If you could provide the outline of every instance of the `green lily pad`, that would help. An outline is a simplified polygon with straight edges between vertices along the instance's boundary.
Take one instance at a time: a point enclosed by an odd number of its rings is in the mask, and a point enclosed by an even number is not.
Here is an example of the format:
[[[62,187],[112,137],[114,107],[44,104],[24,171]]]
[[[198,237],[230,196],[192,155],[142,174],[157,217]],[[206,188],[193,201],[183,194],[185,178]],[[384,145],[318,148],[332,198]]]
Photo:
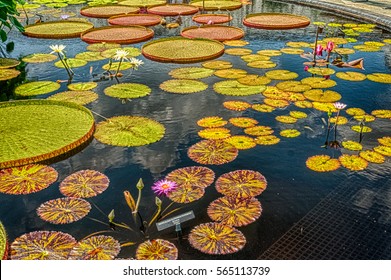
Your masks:
[[[104,52],[105,50],[112,49],[121,48],[121,45],[116,43],[107,43],[103,42],[101,43],[97,43],[91,44],[87,46],[87,50],[94,52]]]
[[[146,96],[150,94],[151,92],[151,88],[145,85],[136,83],[123,83],[119,84],[113,85],[104,89],[104,93],[109,96],[117,98],[137,98]]]
[[[136,57],[140,55],[141,55],[141,51],[139,48],[133,47],[126,47],[122,48],[112,48],[105,50],[101,52],[101,55],[106,58],[111,58],[116,55],[117,51],[120,50],[125,51],[129,54],[125,57],[127,58]]]
[[[87,61],[82,59],[70,58],[68,58],[66,62],[70,68],[76,68],[84,66],[87,64]],[[56,62],[55,61],[54,65],[59,68],[65,68],[64,64],[60,60]]]
[[[226,69],[216,70],[214,73],[215,76],[222,78],[232,79],[236,79],[244,77],[247,75],[247,71],[240,69],[236,69],[230,68],[232,69]]]
[[[60,84],[55,82],[49,81],[38,81],[36,82],[31,82],[20,85],[15,88],[15,94],[19,96],[34,96],[46,94],[57,90],[60,88]]]
[[[357,45],[353,46],[354,49],[364,52],[376,52],[381,51],[381,48],[379,47],[368,45],[364,45],[364,44],[362,45]]]
[[[252,51],[251,49],[243,48],[230,48],[225,50],[225,53],[230,55],[239,56],[248,55],[252,53]]]
[[[229,81],[224,81],[218,82],[213,85],[213,89],[218,93],[225,95],[236,96],[244,96],[258,94],[263,92],[266,88],[264,85],[250,86],[242,84],[236,80],[227,80]]]
[[[162,139],[165,133],[165,129],[163,125],[156,121],[145,117],[135,116],[115,116],[97,124],[94,136],[97,140],[108,145],[132,147],[133,146],[141,146],[150,144],[158,141]]]
[[[278,50],[267,49],[258,51],[257,50],[257,54],[269,56],[278,56],[282,55],[282,52]]]
[[[81,33],[90,29],[93,28],[93,24],[88,22],[73,21],[67,20],[62,20],[58,21],[51,21],[29,25],[26,26],[23,34],[27,36],[39,38],[61,39],[64,38],[74,38],[79,37]]]
[[[320,89],[314,89],[304,92],[304,96],[308,99],[312,101],[321,102],[335,102],[341,99],[342,98],[341,94],[340,94],[337,92],[329,90],[324,91]]]
[[[276,63],[272,61],[267,61],[259,60],[257,61],[250,62],[246,65],[249,67],[260,69],[268,69],[276,67],[277,65]]]
[[[20,61],[15,59],[7,58],[0,57],[0,69],[14,68],[20,64]]]
[[[265,76],[260,76],[252,74],[251,75],[247,75],[243,77],[238,79],[238,82],[245,85],[255,86],[260,85],[266,85],[270,83],[271,81],[271,79]]]
[[[303,49],[293,48],[283,48],[280,50],[282,53],[294,55],[298,55],[304,53],[304,50]]]
[[[332,51],[341,55],[345,55],[354,54],[355,52],[355,50],[348,48],[336,48]]]
[[[94,92],[90,91],[64,91],[66,92],[61,92],[51,96],[46,99],[60,101],[73,102],[79,105],[85,105],[94,101],[98,99],[98,95]]]
[[[20,71],[13,69],[0,69],[0,81],[3,81],[12,79],[20,75]]]
[[[313,47],[308,42],[298,41],[294,42],[296,41],[291,41],[286,43],[287,46],[293,48],[300,48],[305,47],[303,48],[308,48]]]
[[[309,85],[305,83],[303,83],[299,81],[284,81],[276,84],[276,87],[281,90],[283,91],[296,92],[303,92],[311,89],[312,87]]]
[[[88,91],[97,87],[97,83],[95,82],[79,82],[81,83],[76,83],[68,85],[68,89],[70,90],[79,91]]]
[[[79,59],[87,61],[97,61],[106,59],[107,58],[103,56],[102,57],[101,52],[94,52],[88,51],[86,52],[79,53],[74,57],[77,59]]]
[[[199,79],[206,78],[214,74],[214,70],[201,67],[186,67],[184,68],[179,68],[171,70],[169,73],[173,78],[178,79]]]
[[[50,62],[56,60],[58,57],[56,55],[52,54],[39,53],[35,53],[26,56],[22,58],[22,61],[29,63],[41,63]]]
[[[133,66],[133,64],[129,62],[125,61],[121,62],[116,62],[108,63],[102,66],[102,69],[107,70],[112,70],[116,71],[118,68],[119,65],[119,70],[127,70],[132,68]]]
[[[250,55],[245,55],[241,56],[241,59],[244,61],[250,63],[248,62],[261,61],[269,61],[271,58],[269,56],[257,54],[248,54]]]
[[[313,67],[307,70],[309,73],[322,76],[326,76],[331,75],[335,73],[335,70],[330,68]]]
[[[265,73],[266,77],[267,77],[274,80],[289,80],[297,78],[299,76],[297,73],[287,70],[272,70]]]
[[[301,83],[308,85],[315,89],[328,88],[338,85],[337,84],[335,81],[321,77],[309,77],[301,80]]]
[[[217,70],[218,69],[227,69],[232,68],[232,63],[228,61],[220,60],[212,60],[214,61],[209,61],[202,63],[202,65],[204,68]]]
[[[173,80],[168,80],[162,83],[159,87],[163,90],[168,92],[175,93],[185,94],[198,92],[206,90],[209,86],[205,83],[200,81],[187,79],[171,79]]]

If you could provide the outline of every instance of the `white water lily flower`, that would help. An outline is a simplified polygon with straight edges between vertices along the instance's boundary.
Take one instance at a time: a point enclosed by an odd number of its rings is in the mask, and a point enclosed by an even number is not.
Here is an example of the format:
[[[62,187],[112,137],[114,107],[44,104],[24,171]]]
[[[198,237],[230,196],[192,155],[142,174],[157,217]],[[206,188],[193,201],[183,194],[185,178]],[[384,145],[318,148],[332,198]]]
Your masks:
[[[116,60],[128,59],[127,58],[127,57],[129,54],[130,53],[124,50],[120,49],[116,51],[116,53],[113,58]]]
[[[54,53],[64,54],[63,51],[64,50],[66,46],[62,45],[51,45],[50,47],[52,50],[51,54]]]
[[[144,64],[145,63],[141,60],[134,58],[132,58],[129,60],[132,65],[133,68],[137,70],[140,65]]]
[[[345,108],[347,105],[343,103],[339,102],[335,102],[334,104],[333,102],[333,106],[338,110],[341,110]]]

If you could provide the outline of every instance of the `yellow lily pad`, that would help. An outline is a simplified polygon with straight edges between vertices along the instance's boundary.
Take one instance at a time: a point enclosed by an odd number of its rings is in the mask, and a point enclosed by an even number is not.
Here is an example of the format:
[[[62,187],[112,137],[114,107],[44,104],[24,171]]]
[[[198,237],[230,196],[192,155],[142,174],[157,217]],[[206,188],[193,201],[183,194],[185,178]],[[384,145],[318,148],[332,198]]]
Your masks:
[[[259,60],[257,61],[253,61],[248,63],[247,66],[250,67],[260,69],[268,69],[276,67],[277,65],[276,63],[272,61],[263,60]]]
[[[260,76],[253,74],[249,74],[239,79],[238,78],[238,82],[245,85],[255,86],[260,85],[266,85],[270,83],[271,81],[271,79],[265,76]]]
[[[383,73],[372,73],[367,75],[367,79],[374,82],[382,83],[391,84],[391,74]]]
[[[247,71],[240,69],[236,69],[230,68],[232,69],[226,69],[216,70],[214,73],[214,75],[221,78],[236,79],[244,77],[247,75]]]
[[[357,155],[350,155],[344,154],[339,157],[339,160],[344,167],[350,170],[355,171],[359,171],[363,170],[368,166],[368,162],[363,158]]]
[[[309,85],[303,83],[299,81],[284,81],[276,84],[276,87],[281,90],[283,91],[296,92],[303,92],[309,90],[313,88]]]
[[[355,141],[354,141],[348,140],[350,141],[345,141],[341,142],[343,148],[347,149],[348,150],[357,151],[361,151],[363,148],[361,144]]]
[[[364,150],[366,151],[362,151],[359,153],[360,157],[364,158],[367,161],[372,163],[381,164],[385,162],[385,157],[381,154],[375,151],[369,150]]]
[[[202,63],[202,65],[204,68],[216,70],[221,69],[227,69],[232,68],[232,63],[228,61],[220,60],[212,60],[214,61],[209,61]]]
[[[352,126],[351,129],[356,132],[361,133],[361,132],[364,133],[368,133],[372,132],[372,128],[371,128],[367,126],[362,126],[362,127],[359,125],[355,125],[357,126]]]
[[[241,48],[228,48],[230,49],[226,49],[225,52],[226,54],[238,56],[248,55],[252,53],[252,51],[251,49]]]
[[[275,119],[280,122],[282,123],[291,124],[295,123],[297,122],[297,118],[292,117],[292,116],[283,115],[281,116],[276,116]]]
[[[273,111],[277,108],[266,104],[253,104],[251,108],[256,111],[261,112],[268,113]]]
[[[284,137],[290,138],[294,138],[299,136],[301,134],[300,131],[299,131],[295,129],[286,129],[281,131],[280,130],[280,135]]]
[[[336,77],[337,77],[344,80],[353,81],[362,81],[366,79],[367,77],[366,75],[358,72],[346,71],[348,72],[340,72],[336,73]]]
[[[315,75],[326,76],[332,75],[336,72],[334,71],[336,70],[329,68],[313,67],[307,70],[308,72]]]
[[[303,84],[308,85],[314,89],[329,88],[334,86],[338,84],[333,80],[320,77],[308,77],[301,80],[302,85]]]
[[[278,50],[268,49],[263,50],[257,51],[257,54],[269,56],[278,56],[282,55],[282,52]]]
[[[279,138],[274,135],[265,135],[263,136],[258,136],[255,140],[256,144],[261,145],[274,145],[279,143],[280,142],[280,138]]]
[[[287,70],[272,70],[265,73],[266,77],[267,77],[274,80],[289,80],[297,78],[299,76],[297,73]]]
[[[328,90],[322,91],[324,90],[318,89],[313,89],[303,93],[306,98],[312,101],[328,103],[326,102],[335,102],[341,99],[343,97],[339,93],[334,91]]]
[[[374,151],[385,156],[391,157],[391,147],[382,145],[380,145],[378,146],[373,148]]]
[[[294,55],[298,55],[304,53],[304,50],[303,49],[295,48],[284,48],[280,49],[281,52],[287,54]]]

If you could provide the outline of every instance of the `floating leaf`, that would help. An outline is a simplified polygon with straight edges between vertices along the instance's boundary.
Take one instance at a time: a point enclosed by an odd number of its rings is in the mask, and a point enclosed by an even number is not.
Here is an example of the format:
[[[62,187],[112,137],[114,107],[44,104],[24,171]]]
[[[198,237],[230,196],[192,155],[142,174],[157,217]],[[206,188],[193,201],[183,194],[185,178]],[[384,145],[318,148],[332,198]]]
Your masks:
[[[241,56],[241,59],[246,62],[251,63],[249,62],[260,61],[269,61],[270,59],[270,57],[268,56],[257,54],[251,54],[247,55]]]
[[[224,225],[220,223],[204,223],[206,224],[201,224],[192,229],[189,235],[188,239],[191,246],[202,252],[207,254],[218,255],[232,254],[240,250],[245,246],[246,242],[245,236],[238,230],[230,226]]]
[[[356,151],[361,151],[363,148],[361,144],[357,142],[353,141],[344,141],[341,143],[344,148],[349,150]]]
[[[291,42],[287,42],[286,45],[292,48],[300,48],[305,47],[303,48],[308,48],[312,47],[308,42],[298,41],[294,42],[290,41]]]
[[[300,131],[299,131],[295,129],[287,129],[280,131],[280,135],[284,137],[291,138],[297,137],[301,134]]]
[[[56,60],[58,57],[56,55],[52,54],[39,53],[35,53],[26,56],[22,58],[22,61],[29,63],[41,63],[50,62]]]
[[[141,146],[156,142],[163,138],[165,133],[165,129],[163,125],[156,121],[148,118],[137,116],[117,116],[106,120],[97,124],[94,136],[97,140],[108,145],[121,146],[125,146],[129,147],[134,146]]]
[[[208,215],[213,221],[218,222],[222,224],[231,226],[238,227],[244,226],[254,222],[260,217],[262,210],[261,204],[256,198],[252,197],[244,198],[232,196],[225,196],[215,200],[208,206],[207,211]]]
[[[86,216],[89,212],[91,208],[90,203],[83,199],[64,197],[66,198],[61,198],[50,200],[40,205],[37,210],[37,214],[44,220],[51,223],[56,224],[66,224],[74,222],[79,220]]]
[[[263,85],[255,86],[250,86],[241,84],[241,83],[236,80],[226,80],[228,81],[224,81],[218,82],[213,85],[213,89],[218,93],[225,95],[234,96],[245,96],[257,94],[261,93],[267,88]]]
[[[303,49],[293,48],[283,48],[279,50],[281,51],[281,52],[286,54],[297,55],[304,53],[304,50]]]
[[[116,84],[106,88],[104,90],[105,95],[117,98],[123,98],[127,99],[132,98],[137,98],[146,96],[150,94],[151,92],[151,88],[145,85],[136,83],[119,83],[121,84]]]
[[[318,102],[329,103],[338,101],[343,97],[339,93],[334,91],[328,90],[322,91],[324,90],[318,89],[314,89],[304,92],[304,95],[307,99]]]
[[[233,161],[237,157],[238,153],[238,149],[232,145],[222,140],[203,140],[191,146],[188,150],[188,156],[194,161],[201,164],[221,165]]]
[[[206,117],[201,119],[197,121],[197,125],[204,127],[210,128],[221,127],[229,123],[222,118],[217,116],[212,116],[210,117]]]
[[[205,188],[211,185],[214,181],[215,177],[215,173],[209,168],[201,166],[189,166],[191,167],[186,167],[173,170],[167,175],[165,179],[176,183],[178,187],[184,185],[188,186],[189,185],[198,187]]]
[[[282,52],[278,50],[267,49],[258,51],[257,50],[257,54],[269,56],[278,56],[282,55]]]
[[[4,69],[13,68],[19,65],[20,63],[20,61],[16,59],[0,57],[0,69]]]
[[[372,132],[372,128],[371,128],[367,126],[362,126],[362,127],[359,125],[355,125],[357,126],[352,126],[351,129],[356,132],[361,133],[367,133]]]
[[[67,259],[74,260],[113,260],[119,253],[121,248],[119,242],[110,236],[98,235],[99,236],[94,236],[84,239],[80,241],[76,244],[69,254],[69,258]]]
[[[281,90],[274,86],[267,86],[265,91],[262,94],[266,97],[270,99],[276,99],[280,100],[284,99],[284,100],[288,99],[289,95],[290,94],[286,92]]]
[[[277,64],[272,61],[266,61],[262,60],[260,61],[256,61],[250,62],[246,65],[249,67],[260,69],[268,69],[273,68],[277,66]],[[271,78],[270,76],[269,78]]]
[[[272,70],[265,73],[266,77],[267,77],[273,80],[289,80],[297,78],[299,76],[297,73],[289,71],[290,70]]]
[[[66,62],[70,68],[76,68],[84,66],[88,63],[86,60],[73,58],[68,58],[66,61]],[[55,66],[59,68],[66,68],[62,62],[63,61],[58,61],[54,63]]]
[[[185,204],[193,202],[203,197],[205,193],[205,188],[187,184],[184,184],[179,186],[172,191],[167,194],[167,197],[171,200],[177,203],[181,203]]]
[[[192,26],[183,28],[181,32],[181,36],[188,38],[202,38],[214,40],[222,42],[228,40],[232,40],[239,39],[243,38],[245,34],[244,31],[240,28],[232,26],[223,25],[209,24],[199,26]]]
[[[166,0],[126,0],[120,2],[120,5],[123,5],[135,7],[144,7],[146,8],[151,6],[160,5],[166,4]]]
[[[301,101],[305,100],[306,99],[304,95],[301,93],[290,92],[286,92],[286,97],[283,98],[285,99],[292,102]]]
[[[34,24],[25,26],[23,34],[30,37],[41,38],[57,39],[70,38],[75,38],[80,36],[84,32],[89,30],[93,28],[93,24],[89,22],[74,21],[68,20],[62,20],[58,21],[51,21]]]
[[[336,70],[329,68],[313,67],[311,68],[310,68],[306,71],[308,72],[315,75],[326,76],[332,75],[336,72],[334,71]]]
[[[198,134],[201,138],[208,139],[223,139],[227,138],[231,136],[230,131],[229,129],[225,128],[218,127],[216,128],[207,128],[199,131]]]
[[[241,135],[236,135],[225,139],[223,140],[231,144],[239,150],[243,150],[250,149],[256,146],[256,144],[253,138],[247,136]]]
[[[365,159],[357,155],[352,155],[344,154],[339,157],[339,161],[341,162],[341,165],[350,170],[354,171],[358,171],[363,170],[367,167],[368,163]]]
[[[212,60],[214,61],[209,61],[202,63],[202,65],[204,68],[216,70],[219,69],[227,69],[232,68],[232,63],[228,61],[218,60]]]
[[[391,110],[381,109],[383,110],[374,110],[370,113],[373,115],[378,118],[387,118],[385,119],[391,118]]]
[[[354,72],[348,71],[346,72],[340,72],[336,73],[336,77],[337,77],[344,80],[353,81],[362,81],[366,79],[367,77],[366,75],[358,72]]]
[[[7,237],[7,234],[5,229],[2,223],[0,221],[0,258],[1,260],[5,260],[8,258],[9,248]]]
[[[337,159],[333,159],[328,155],[317,155],[315,156],[309,157],[306,162],[306,166],[310,169],[317,172],[327,172],[337,170],[340,166],[340,161]]]
[[[391,74],[383,73],[372,73],[367,75],[367,79],[374,82],[382,83],[391,84]]]
[[[60,88],[60,84],[55,82],[49,81],[38,81],[34,82],[31,82],[25,83],[16,87],[15,90],[15,94],[19,96],[34,96],[46,94],[57,90]]]
[[[141,50],[139,48],[133,47],[126,47],[120,48],[122,47],[115,47],[117,48],[112,48],[102,51],[101,54],[104,57],[108,58],[112,58],[116,55],[118,51],[123,51],[127,52],[126,58],[136,57],[140,55],[141,54]]]
[[[386,44],[391,44],[391,39],[384,39],[383,42],[388,43]]]
[[[179,68],[171,70],[169,73],[173,78],[178,79],[199,79],[206,78],[212,75],[213,75],[214,71],[211,69],[204,68],[200,67],[188,67],[184,68]]]
[[[264,29],[271,30],[280,30],[300,28],[307,27],[310,23],[310,19],[304,16],[291,14],[287,13],[256,13],[254,14],[248,14],[243,20],[243,24],[249,27]]]
[[[11,245],[11,260],[66,260],[70,252],[77,242],[72,236],[66,233],[55,231],[36,231],[24,234],[13,241]]]
[[[346,44],[348,43],[347,39],[339,37],[327,37],[323,39],[323,42],[332,42],[337,45],[341,45]]]
[[[33,164],[25,165],[20,167],[16,167],[4,169],[0,169],[0,193],[13,194],[17,195],[20,194],[28,194],[37,192],[42,190],[46,188],[57,180],[58,175],[57,171],[53,168],[45,165]]]
[[[381,164],[385,162],[385,157],[381,154],[375,151],[369,150],[365,150],[367,151],[362,151],[359,153],[360,157],[361,157],[367,161],[372,163]]]
[[[242,40],[226,40],[228,41],[224,41],[223,43],[228,46],[242,47],[248,45],[249,43],[249,42]],[[224,15],[223,15],[221,16],[228,17]]]
[[[178,257],[178,250],[174,244],[166,240],[160,239],[154,239],[152,240],[148,240],[144,242],[139,245],[136,251],[136,259],[139,260],[176,260]]]
[[[64,91],[66,92],[61,92],[51,96],[46,99],[60,101],[73,102],[79,105],[85,105],[90,103],[98,99],[98,95],[94,92],[90,91]]]
[[[239,127],[245,128],[250,127],[252,127],[258,124],[258,121],[252,118],[246,117],[233,117],[235,118],[230,118],[229,121],[232,125]]]
[[[21,72],[15,69],[0,69],[0,81],[3,81],[12,79],[18,76]]]
[[[266,113],[274,111],[276,108],[272,106],[264,104],[254,104],[252,105],[252,109],[253,109],[260,112],[264,112]]]
[[[121,62],[116,62],[108,63],[102,66],[102,70],[103,69],[107,71],[112,70],[125,70],[132,69],[134,65],[130,62],[125,61]]]
[[[391,147],[391,137],[389,136],[385,136],[377,139],[378,141],[381,145]]]
[[[348,108],[347,110],[346,108],[346,113],[352,116],[359,116],[364,115],[366,114],[364,110],[360,108]]]
[[[337,110],[334,106],[334,103],[326,102],[312,102],[312,104],[313,108],[317,109],[317,110],[329,113],[330,112],[337,112]]]
[[[354,54],[355,52],[355,50],[348,48],[336,48],[332,51],[339,54],[340,55],[345,55]]]
[[[302,92],[310,90],[312,87],[309,85],[305,83],[303,83],[299,81],[284,81],[276,84],[276,87],[281,90],[283,91],[296,92]]]
[[[361,122],[362,121],[366,122],[364,123],[372,122],[376,120],[376,117],[375,117],[371,115],[366,114],[364,115],[353,116],[354,119]]]
[[[76,54],[75,58],[78,59],[88,61],[97,61],[106,59],[105,57],[101,55],[101,52],[96,52],[86,51],[88,52],[83,52]]]
[[[262,136],[258,136],[255,140],[255,142],[259,145],[274,145],[280,142],[280,138],[277,137],[273,135],[266,135]]]
[[[97,83],[95,82],[81,82],[79,83],[69,84],[68,87],[69,90],[76,91],[88,91],[97,87]]]
[[[293,111],[289,112],[290,115],[291,116],[298,119],[305,118],[307,117],[307,114],[303,112],[299,111]]]
[[[329,88],[334,86],[338,84],[335,81],[321,77],[309,77],[301,80],[301,83],[308,85],[314,89]]]
[[[290,103],[286,100],[280,99],[275,99],[265,98],[264,101],[264,103],[270,106],[278,108],[284,108],[288,106],[289,106]]]
[[[250,74],[238,79],[238,82],[245,85],[255,86],[262,85],[266,85],[270,83],[271,81],[271,79],[270,79],[265,76],[260,76],[252,74]]]
[[[280,122],[290,124],[296,123],[297,122],[297,118],[295,118],[291,116],[276,116],[275,119]]]
[[[171,79],[173,80],[168,80],[162,83],[159,87],[163,90],[171,93],[175,93],[186,94],[198,92],[206,90],[209,86],[205,83],[200,81],[187,79]]]
[[[110,182],[108,177],[102,173],[94,170],[80,170],[80,171],[73,173],[65,178],[60,185],[60,192],[64,195],[69,197],[82,198],[88,198],[93,197],[100,194],[108,188]]]
[[[243,101],[225,101],[224,103],[223,101],[223,106],[226,108],[230,110],[237,111],[244,111],[252,106],[251,105],[251,104],[247,102]]]
[[[294,102],[295,106],[299,107],[300,108],[312,108],[313,106],[313,104],[309,101],[304,100],[301,100]]]
[[[348,123],[348,119],[347,118],[342,116],[338,116],[338,120],[337,117],[332,117],[329,119],[330,123],[336,123],[336,120],[338,125],[343,125],[347,123]]]
[[[102,52],[109,49],[114,49],[119,48],[122,46],[119,44],[115,43],[111,43],[101,42],[103,43],[98,43],[90,44],[87,46],[87,50],[94,52]]]
[[[376,52],[381,51],[381,48],[379,47],[367,45],[362,44],[364,45],[357,45],[353,46],[354,49],[364,52]]]
[[[274,131],[271,127],[267,126],[255,126],[251,127],[245,128],[244,132],[249,135],[256,136],[263,136],[272,134]]]
[[[245,77],[247,75],[247,71],[240,69],[223,69],[219,70],[216,70],[214,73],[215,76],[222,78],[236,79]]]
[[[385,156],[391,157],[391,147],[389,146],[380,145],[375,147],[374,146],[373,150],[378,153]]]
[[[109,5],[92,6],[92,7],[87,6],[80,9],[80,14],[84,16],[95,18],[109,18],[109,17],[118,15],[127,14],[138,13],[139,9],[138,8],[122,5],[109,4]]]
[[[225,52],[226,54],[238,56],[248,55],[252,53],[252,51],[251,49],[241,48],[228,48],[230,49],[226,49]]]
[[[154,31],[151,29],[143,26],[139,26],[135,25],[129,26],[113,25],[115,26],[104,26],[96,28],[93,28],[82,33],[80,37],[84,42],[89,43],[93,43],[106,42],[124,44],[132,44],[146,41],[150,39],[154,36]]]
[[[231,172],[223,174],[217,180],[215,184],[217,191],[227,196],[236,196],[242,198],[258,196],[265,190],[267,186],[267,182],[265,177],[260,173],[256,171],[250,170],[236,170]]]

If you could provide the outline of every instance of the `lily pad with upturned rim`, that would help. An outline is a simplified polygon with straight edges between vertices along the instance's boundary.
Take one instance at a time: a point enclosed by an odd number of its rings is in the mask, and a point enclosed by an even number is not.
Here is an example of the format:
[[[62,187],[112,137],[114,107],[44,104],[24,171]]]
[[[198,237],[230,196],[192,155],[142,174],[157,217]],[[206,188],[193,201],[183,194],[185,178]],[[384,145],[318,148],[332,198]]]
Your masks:
[[[219,223],[204,223],[206,224],[201,224],[192,229],[189,235],[188,239],[191,246],[204,253],[214,255],[222,255],[231,254],[236,252],[240,250],[245,246],[246,242],[245,236],[238,230],[233,227],[229,226]]]
[[[209,24],[207,23],[212,22],[215,24],[221,24],[229,22],[232,20],[232,16],[228,14],[224,14],[223,13],[219,14],[197,14],[192,17],[192,20],[197,23],[202,24]],[[243,43],[241,44],[239,43],[234,45],[232,44],[228,44],[226,45],[233,46],[243,46],[248,44],[249,43],[245,44]]]
[[[141,146],[150,144],[158,141],[162,139],[165,133],[165,129],[163,125],[156,121],[145,117],[137,116],[115,116],[97,124],[94,136],[97,140],[108,145],[132,147],[133,146]]]
[[[318,155],[310,157],[309,157],[306,162],[306,166],[310,169],[317,172],[328,172],[337,170],[340,166],[340,162],[338,159],[334,159],[332,158],[328,155]]]
[[[94,170],[90,170],[81,170],[73,173],[65,178],[61,183],[59,188],[61,193],[66,196],[70,197],[81,198],[88,198],[96,196],[101,193],[105,191],[108,187],[110,182],[109,178],[104,174],[98,171]]]
[[[29,63],[41,63],[50,62],[55,60],[58,58],[57,56],[53,54],[41,53],[35,53],[26,56],[22,58],[22,61]]]
[[[26,83],[20,85],[15,88],[15,94],[19,96],[32,96],[43,95],[57,90],[60,88],[60,84],[55,82],[49,81],[38,81],[34,82],[30,82]]]
[[[138,246],[136,252],[136,259],[139,260],[176,260],[178,257],[178,250],[176,246],[172,243],[166,240],[160,239],[149,240],[145,241]]]
[[[81,38],[84,42],[91,43],[100,43],[105,42],[112,43],[127,44],[131,44],[138,43],[146,41],[150,39],[154,36],[154,31],[148,28],[140,26],[103,26],[105,27],[94,28],[82,33]]]
[[[154,26],[160,24],[163,18],[162,17],[158,15],[148,14],[124,14],[126,15],[121,15],[113,16],[108,19],[108,23],[112,25],[130,26],[133,25],[145,26],[147,27]]]
[[[87,6],[80,9],[80,14],[87,17],[98,18],[109,18],[113,16],[127,14],[135,14],[139,12],[140,10],[139,8],[123,5],[109,4],[105,4],[107,5],[91,6]]]
[[[4,81],[9,80],[15,78],[20,75],[21,72],[19,70],[13,69],[0,69],[0,81]]]
[[[113,260],[119,253],[121,248],[120,244],[117,240],[110,236],[99,235],[97,236],[93,236],[82,240],[77,243],[73,248],[69,254],[68,259],[73,260]]]
[[[16,238],[11,245],[11,260],[66,260],[70,252],[77,242],[74,237],[66,233],[55,231],[36,231],[24,234]]]
[[[243,20],[243,24],[249,27],[271,30],[280,30],[300,28],[307,27],[310,23],[310,19],[304,16],[297,15],[285,13],[257,13],[253,14],[248,14]]]
[[[208,86],[207,84],[201,81],[188,79],[170,79],[172,80],[167,80],[160,84],[159,88],[167,92],[173,93],[186,94],[200,92],[205,90],[209,87]]]
[[[198,0],[194,0],[189,3],[192,5],[199,7],[200,10],[211,11],[225,11],[230,10],[228,11],[239,9],[242,7],[242,3],[238,1],[232,0],[218,0],[208,1]]]
[[[42,190],[48,187],[57,180],[58,176],[57,171],[53,168],[49,166],[37,164],[30,164],[19,167],[8,168],[4,169],[0,169],[0,193],[13,194],[13,195],[28,194],[37,192]]]
[[[150,94],[152,90],[151,89],[151,88],[143,84],[133,83],[119,83],[121,84],[116,84],[106,88],[104,90],[105,95],[112,97],[119,98],[138,98],[146,96]]]
[[[55,39],[74,38],[78,37],[84,32],[93,28],[93,24],[88,22],[75,21],[65,20],[59,21],[52,21],[34,24],[25,26],[23,34],[30,37],[41,38]]]
[[[121,1],[120,0],[119,5],[124,5],[136,7],[144,7],[146,8],[150,6],[157,5],[161,5],[166,3],[168,1],[164,0],[124,0],[126,1]]]
[[[232,145],[222,140],[203,140],[191,146],[188,150],[188,156],[194,161],[201,164],[210,165],[219,165],[231,162],[236,159],[239,150]]]
[[[174,3],[166,3],[168,4],[157,5],[151,6],[147,8],[147,12],[150,14],[154,14],[162,16],[180,16],[191,15],[196,14],[199,10],[199,8],[193,5],[191,5],[183,3],[178,4]]]
[[[229,122],[218,116],[212,116],[210,117],[206,117],[201,119],[197,121],[197,125],[202,126],[200,127],[212,128],[221,127],[227,124]]]

